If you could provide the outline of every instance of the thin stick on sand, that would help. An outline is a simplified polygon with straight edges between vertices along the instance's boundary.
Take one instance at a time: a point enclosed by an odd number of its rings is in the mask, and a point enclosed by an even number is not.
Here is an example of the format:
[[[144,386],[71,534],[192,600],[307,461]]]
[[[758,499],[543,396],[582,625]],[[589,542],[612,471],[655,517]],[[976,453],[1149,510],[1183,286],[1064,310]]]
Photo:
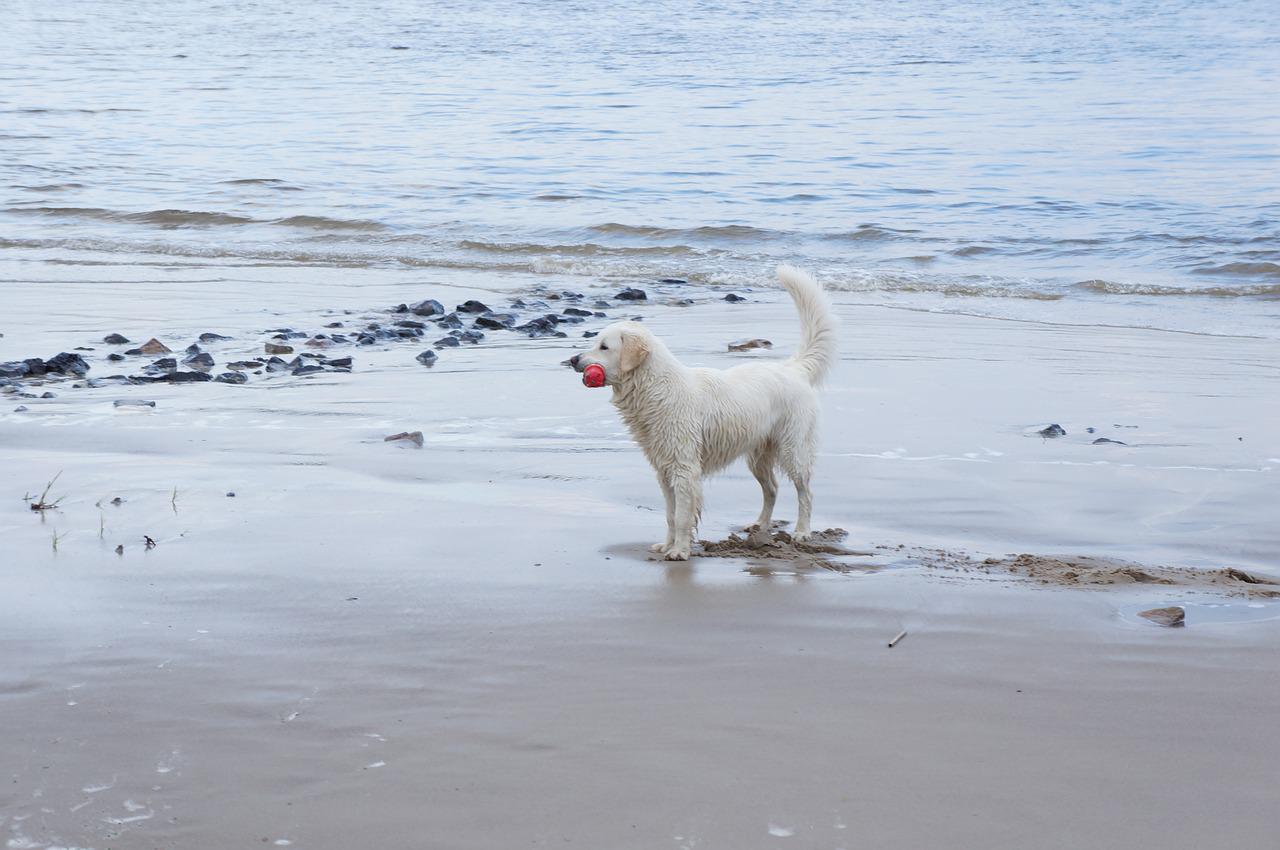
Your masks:
[[[888,648],[892,648],[896,646],[901,640],[907,636],[907,630],[903,630],[899,633],[887,644]]]

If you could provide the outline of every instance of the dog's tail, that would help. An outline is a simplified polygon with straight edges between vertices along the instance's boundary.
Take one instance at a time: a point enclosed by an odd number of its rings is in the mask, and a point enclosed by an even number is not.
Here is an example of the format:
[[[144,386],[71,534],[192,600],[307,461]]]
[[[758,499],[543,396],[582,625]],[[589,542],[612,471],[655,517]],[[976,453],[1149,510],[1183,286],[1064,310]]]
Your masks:
[[[788,265],[780,265],[777,270],[778,278],[791,295],[801,319],[802,339],[800,349],[789,359],[807,378],[811,385],[819,385],[833,364],[837,356],[836,321],[827,296],[812,276],[801,270]]]

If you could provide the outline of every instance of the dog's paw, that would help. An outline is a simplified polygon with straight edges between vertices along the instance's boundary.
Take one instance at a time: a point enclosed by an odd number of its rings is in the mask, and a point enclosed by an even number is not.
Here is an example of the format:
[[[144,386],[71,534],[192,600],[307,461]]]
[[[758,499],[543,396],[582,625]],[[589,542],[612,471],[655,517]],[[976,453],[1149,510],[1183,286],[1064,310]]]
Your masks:
[[[649,551],[656,553],[664,553],[671,546],[670,542],[663,542],[659,543],[656,543],[649,546]]]
[[[793,542],[804,542],[809,541],[812,535],[811,532],[805,531],[807,532],[797,532],[792,534],[791,538]]]
[[[664,552],[664,556],[665,560],[674,561],[687,561],[690,556],[690,546],[685,546],[673,545]]]

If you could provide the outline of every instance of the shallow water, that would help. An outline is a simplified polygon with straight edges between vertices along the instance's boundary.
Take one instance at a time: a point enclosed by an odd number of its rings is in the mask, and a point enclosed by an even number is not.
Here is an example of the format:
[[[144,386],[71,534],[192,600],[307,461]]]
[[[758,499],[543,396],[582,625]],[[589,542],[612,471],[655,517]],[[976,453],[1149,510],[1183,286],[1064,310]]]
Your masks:
[[[1188,328],[1215,322],[1227,308],[1171,306],[1169,295],[1244,296],[1222,326],[1264,333],[1276,325],[1280,275],[1280,119],[1273,107],[1280,80],[1273,5],[1267,2],[1147,3],[795,4],[732,8],[686,3],[502,2],[470,7],[399,2],[347,8],[259,2],[232,5],[68,2],[53,8],[24,3],[6,18],[8,46],[0,71],[0,242],[3,278],[43,279],[67,263],[92,276],[105,264],[217,269],[228,276],[258,265],[385,269],[457,268],[596,276],[679,276],[697,283],[759,283],[774,260],[796,258],[818,269],[831,286],[876,292],[1068,299],[1094,305],[1151,296],[1134,322]]]

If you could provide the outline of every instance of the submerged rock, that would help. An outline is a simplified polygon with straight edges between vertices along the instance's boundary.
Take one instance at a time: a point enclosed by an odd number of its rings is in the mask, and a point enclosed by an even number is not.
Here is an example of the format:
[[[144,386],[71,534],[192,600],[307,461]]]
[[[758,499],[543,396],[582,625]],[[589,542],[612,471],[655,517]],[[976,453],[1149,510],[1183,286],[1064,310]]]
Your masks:
[[[215,381],[228,384],[245,384],[248,379],[246,375],[241,372],[231,371],[222,373],[215,378]]]
[[[349,356],[337,358],[327,361],[329,366],[333,367],[350,369],[353,364],[353,358]]]
[[[212,376],[205,372],[193,371],[181,372],[183,371],[176,371],[158,380],[174,383],[208,382],[212,380]]]
[[[563,310],[563,314],[568,316],[585,317],[589,317],[593,315],[592,311],[574,307],[568,307]]]
[[[1092,441],[1092,445],[1112,444],[1124,446],[1129,445],[1121,441],[1111,439],[1103,437],[1101,437]]]
[[[451,336],[446,336],[437,340],[434,344],[437,348],[454,347],[460,347],[460,342],[457,337]],[[423,355],[419,355],[420,359]],[[426,354],[427,352],[422,353]]]
[[[1139,612],[1138,616],[1142,617],[1156,624],[1168,627],[1181,627],[1185,625],[1185,609],[1179,606],[1162,607]]]
[[[418,362],[424,365],[431,366],[438,360],[438,356],[435,351],[429,350],[425,350],[417,355],[415,358]],[[458,344],[455,338],[453,342],[455,346]],[[450,337],[449,339],[454,339]]]
[[[127,359],[124,355],[117,353],[112,353],[107,356],[108,361],[117,362]]]
[[[734,303],[745,302],[747,299],[734,293],[730,293],[725,295],[723,300],[727,302]]]
[[[197,369],[204,370],[210,370],[215,364],[213,357],[209,354],[204,352],[198,352],[184,358],[183,363]]]
[[[120,408],[125,407],[145,407],[156,408],[156,402],[152,400],[132,399],[118,399],[113,402],[114,407]],[[114,499],[113,503],[119,504]]]
[[[293,353],[294,349],[288,345],[269,342],[264,344],[264,353],[275,355]]]
[[[322,372],[324,371],[324,367],[313,363],[306,363],[298,365],[294,368],[291,374],[295,376],[300,376]]]
[[[494,330],[510,329],[515,323],[517,316],[512,313],[502,313],[479,316],[474,322],[474,326]]]
[[[401,442],[414,445],[419,448],[423,446],[425,441],[421,431],[415,431],[411,432],[403,432],[384,437],[384,442]]]
[[[728,344],[728,351],[733,352],[738,352],[759,349],[772,349],[772,343],[770,340],[759,338],[735,341]]]
[[[624,289],[615,296],[616,299],[627,301],[643,301],[647,300],[647,294],[643,290],[629,287]]]
[[[490,308],[486,305],[476,300],[469,300],[461,304],[456,306],[455,311],[459,313],[480,314],[489,312]]]
[[[111,333],[103,338],[104,343],[116,345],[127,344],[131,341],[122,335],[117,333]]]
[[[438,301],[434,299],[426,299],[415,304],[409,306],[407,311],[419,316],[432,316],[443,315],[445,312],[443,305]]]
[[[1037,431],[1039,435],[1045,438],[1055,438],[1067,435],[1067,431],[1059,425],[1055,423]]]
[[[438,320],[437,325],[442,328],[451,329],[458,329],[463,327],[463,323],[460,317],[455,313],[451,313]]]
[[[206,343],[231,339],[231,337],[211,332],[200,333],[198,338],[200,342],[204,342]]]

